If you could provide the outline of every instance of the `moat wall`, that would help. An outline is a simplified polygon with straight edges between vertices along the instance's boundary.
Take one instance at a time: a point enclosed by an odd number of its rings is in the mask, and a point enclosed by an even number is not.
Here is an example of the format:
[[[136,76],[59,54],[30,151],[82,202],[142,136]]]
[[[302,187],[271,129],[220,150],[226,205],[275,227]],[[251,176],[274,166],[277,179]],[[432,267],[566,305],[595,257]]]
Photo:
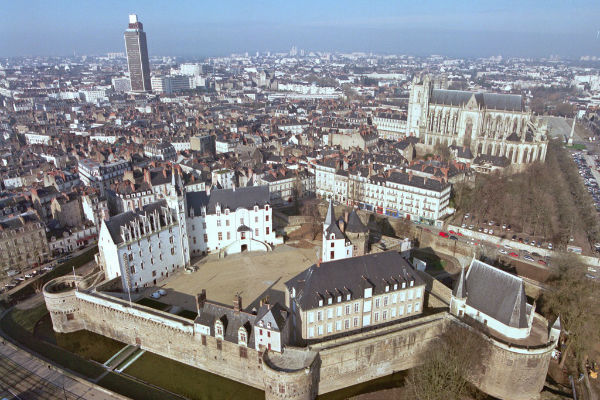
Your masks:
[[[71,290],[48,294],[45,287],[44,294],[56,332],[71,332],[84,329],[130,344],[138,344],[141,348],[157,354],[263,390],[267,400],[280,399],[309,400],[316,396],[415,367],[427,345],[441,333],[446,325],[457,321],[453,316],[443,312],[369,332],[320,343],[309,348],[315,355],[307,367],[288,369],[269,364],[268,356],[248,347],[245,358],[240,351],[240,345],[221,340],[220,349],[216,339],[208,335],[203,343],[202,336],[195,331],[193,321],[188,319],[127,302],[97,293],[88,293]],[[487,372],[477,380],[482,390],[499,398],[514,399],[516,393],[520,393],[518,400],[535,398],[544,385],[551,349],[541,349],[535,355],[529,352],[521,353],[495,346]]]

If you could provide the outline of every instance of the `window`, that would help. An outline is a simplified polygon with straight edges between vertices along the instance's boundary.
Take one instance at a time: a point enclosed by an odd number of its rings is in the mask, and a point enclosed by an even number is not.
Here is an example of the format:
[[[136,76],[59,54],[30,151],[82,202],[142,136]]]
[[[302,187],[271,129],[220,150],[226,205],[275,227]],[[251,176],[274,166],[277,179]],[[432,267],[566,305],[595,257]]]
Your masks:
[[[240,225],[243,225],[244,223],[244,218],[240,218]]]
[[[342,315],[342,306],[338,306],[336,312],[336,316],[338,317]]]
[[[380,307],[380,299],[378,298],[376,299],[375,300],[375,307],[378,308]]]
[[[413,298],[413,296],[414,294],[412,289],[408,291],[408,300],[412,300]]]
[[[257,228],[255,228],[255,236],[259,236],[259,229]]]
[[[222,341],[221,339],[217,339],[216,344],[217,350],[221,351],[222,349]]]
[[[307,317],[308,315],[308,321],[309,323],[313,323],[314,321],[314,312],[308,312]]]
[[[312,326],[308,328],[308,338],[310,338],[314,337],[314,326],[313,328]]]
[[[346,300],[349,301],[351,299],[351,295],[349,292],[346,296]]]
[[[387,318],[387,310],[384,310],[382,313],[382,320],[384,320],[384,322]]]
[[[270,232],[270,228],[268,227],[266,227],[266,234],[268,235]]]
[[[353,327],[357,328],[359,325],[359,319],[358,317],[354,317],[353,320]]]
[[[280,383],[278,386],[279,386],[279,393],[281,394],[285,394],[285,385]]]
[[[173,246],[171,249],[171,255],[174,255],[175,252]]]
[[[223,238],[222,232],[218,232],[218,239],[220,242]]]
[[[412,304],[408,304],[407,307],[407,314],[410,314],[412,311]]]
[[[387,306],[388,304],[388,296],[385,296],[383,299],[383,306]]]
[[[396,316],[396,308],[392,308],[390,311],[390,316],[391,318],[395,318]]]
[[[229,240],[230,240],[231,235],[230,232],[227,232],[226,236],[228,241]]]
[[[155,277],[156,275],[156,270],[153,270],[152,273],[152,277]]]
[[[217,220],[217,227],[221,227],[221,220]]]
[[[322,321],[323,319],[323,315],[321,311],[318,311],[317,314],[317,321]]]
[[[401,292],[400,295],[400,301],[402,302],[406,300],[406,292]]]
[[[360,305],[357,301],[357,303],[354,303],[354,312],[357,313],[358,313],[360,309]]]
[[[202,335],[201,338],[202,345],[206,346],[207,344],[206,336],[204,335]]]
[[[69,313],[65,316],[67,317],[67,321],[75,320],[74,319],[74,315],[73,313]]]
[[[135,271],[135,267],[136,266],[132,265],[130,267],[130,272],[131,274],[135,274],[136,270]]]
[[[336,331],[340,331],[342,328],[342,322],[343,321],[339,320],[337,321],[336,322]]]
[[[365,288],[364,291],[364,298],[370,298],[372,295],[372,288]]]
[[[419,312],[420,310],[420,302],[416,302],[414,305],[414,312]]]
[[[388,292],[389,290],[389,285],[386,285],[385,288],[385,292]]]
[[[329,319],[333,318],[333,308],[329,308],[327,311],[327,318]]]
[[[219,322],[216,326],[216,334],[220,336],[223,336],[223,327]]]
[[[415,293],[416,293],[416,296],[414,296],[418,299],[421,298],[422,292],[422,291],[418,289]]]
[[[258,223],[258,216],[255,216],[255,223]]]
[[[398,310],[398,315],[401,316],[404,314],[404,307],[403,305],[399,307]]]
[[[333,332],[333,325],[332,323],[328,323],[327,326],[327,332],[328,334]]]
[[[247,358],[247,348],[243,346],[240,346],[239,349],[239,354],[240,358]]]
[[[337,301],[338,303],[341,302],[342,298],[339,294],[337,297]]]
[[[332,242],[330,247],[332,247],[333,248],[335,244]]]
[[[394,287],[394,290],[397,290],[398,289],[398,285],[396,282],[393,287]]]
[[[206,234],[202,235],[204,236],[204,242],[207,243],[208,241],[208,235]]]
[[[230,221],[228,220],[226,220],[226,226],[230,226]]]
[[[369,315],[365,315],[367,316],[363,316],[363,327],[369,326],[371,323],[371,316]]]
[[[372,307],[372,301],[370,300],[366,301],[364,301],[363,306],[363,312],[370,312]]]
[[[374,315],[374,322],[378,322],[379,320],[379,312],[375,312]]]
[[[207,226],[205,222],[204,221],[202,225],[204,230],[205,229],[206,229]]]
[[[321,299],[320,298],[318,303],[320,308],[321,307],[323,306],[323,300]]]
[[[348,319],[347,318],[344,322],[344,327],[345,329],[349,329],[350,327],[350,320]]]
[[[269,215],[266,215],[265,220],[268,221],[269,221]]]
[[[346,305],[345,308],[345,313],[346,315],[350,314],[350,309],[351,311],[350,305]]]

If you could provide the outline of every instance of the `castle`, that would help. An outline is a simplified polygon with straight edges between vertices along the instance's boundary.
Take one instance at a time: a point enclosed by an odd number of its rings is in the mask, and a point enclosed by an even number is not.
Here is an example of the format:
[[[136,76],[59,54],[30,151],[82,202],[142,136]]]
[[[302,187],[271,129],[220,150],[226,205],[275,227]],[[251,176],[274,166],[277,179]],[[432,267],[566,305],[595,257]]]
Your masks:
[[[479,333],[489,344],[490,353],[485,370],[476,372],[470,379],[482,391],[498,398],[524,400],[536,398],[543,388],[552,352],[557,344],[560,331],[558,322],[551,327],[543,317],[535,313],[535,307],[527,304],[522,280],[474,259],[467,273],[464,268],[453,291],[413,267],[395,251],[336,258],[334,249],[334,260],[319,261],[285,283],[285,304],[262,302],[258,309],[243,310],[241,297],[236,293],[232,307],[208,300],[204,289],[196,298],[196,317],[192,319],[127,301],[124,293],[114,293],[120,285],[120,276],[98,283],[103,272],[86,278],[67,276],[54,279],[44,286],[43,293],[55,332],[72,332],[85,329],[265,391],[265,399],[313,400],[317,396],[418,366],[428,347],[453,323]],[[334,225],[342,232],[330,206],[324,236],[324,245],[334,243],[329,235]],[[343,236],[343,250],[354,249]],[[430,312],[423,313],[426,306]]]
[[[548,131],[547,125],[525,108],[522,95],[475,92],[447,89],[447,79],[426,75],[414,77],[410,91],[406,132],[406,136],[417,136],[430,152],[436,144],[441,144],[449,146],[468,147],[475,156],[498,157],[518,167],[538,161],[545,161],[548,141],[547,137]]]

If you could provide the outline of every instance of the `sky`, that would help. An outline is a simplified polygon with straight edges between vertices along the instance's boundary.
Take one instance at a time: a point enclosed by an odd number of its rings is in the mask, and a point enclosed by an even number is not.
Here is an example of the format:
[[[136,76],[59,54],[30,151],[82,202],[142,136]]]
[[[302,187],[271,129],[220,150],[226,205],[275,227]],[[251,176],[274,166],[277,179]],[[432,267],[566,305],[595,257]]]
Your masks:
[[[485,57],[493,55],[543,57],[554,55],[577,57],[584,55],[600,55],[600,0],[493,1],[489,0],[394,0],[342,1],[284,0],[272,1],[250,0],[162,0],[51,0],[3,0],[0,9],[0,57],[33,55],[58,56],[77,54],[99,54],[124,51],[123,33],[128,23],[128,14],[136,12],[147,33],[149,55],[154,56],[176,56],[197,57],[227,55],[234,52],[288,51],[292,46],[313,51],[365,52],[422,55],[438,54],[461,57]]]

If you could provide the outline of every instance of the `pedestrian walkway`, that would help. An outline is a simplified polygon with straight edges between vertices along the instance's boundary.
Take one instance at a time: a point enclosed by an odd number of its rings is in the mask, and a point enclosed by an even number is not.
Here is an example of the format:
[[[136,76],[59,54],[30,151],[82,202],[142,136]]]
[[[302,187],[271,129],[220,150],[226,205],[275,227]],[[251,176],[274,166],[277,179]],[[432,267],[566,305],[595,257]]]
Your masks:
[[[76,400],[80,399],[105,400],[124,399],[125,397],[112,393],[88,383],[82,382],[67,375],[51,366],[47,363],[36,358],[23,350],[15,348],[5,343],[0,343],[0,388],[24,400],[45,399],[59,399]]]

